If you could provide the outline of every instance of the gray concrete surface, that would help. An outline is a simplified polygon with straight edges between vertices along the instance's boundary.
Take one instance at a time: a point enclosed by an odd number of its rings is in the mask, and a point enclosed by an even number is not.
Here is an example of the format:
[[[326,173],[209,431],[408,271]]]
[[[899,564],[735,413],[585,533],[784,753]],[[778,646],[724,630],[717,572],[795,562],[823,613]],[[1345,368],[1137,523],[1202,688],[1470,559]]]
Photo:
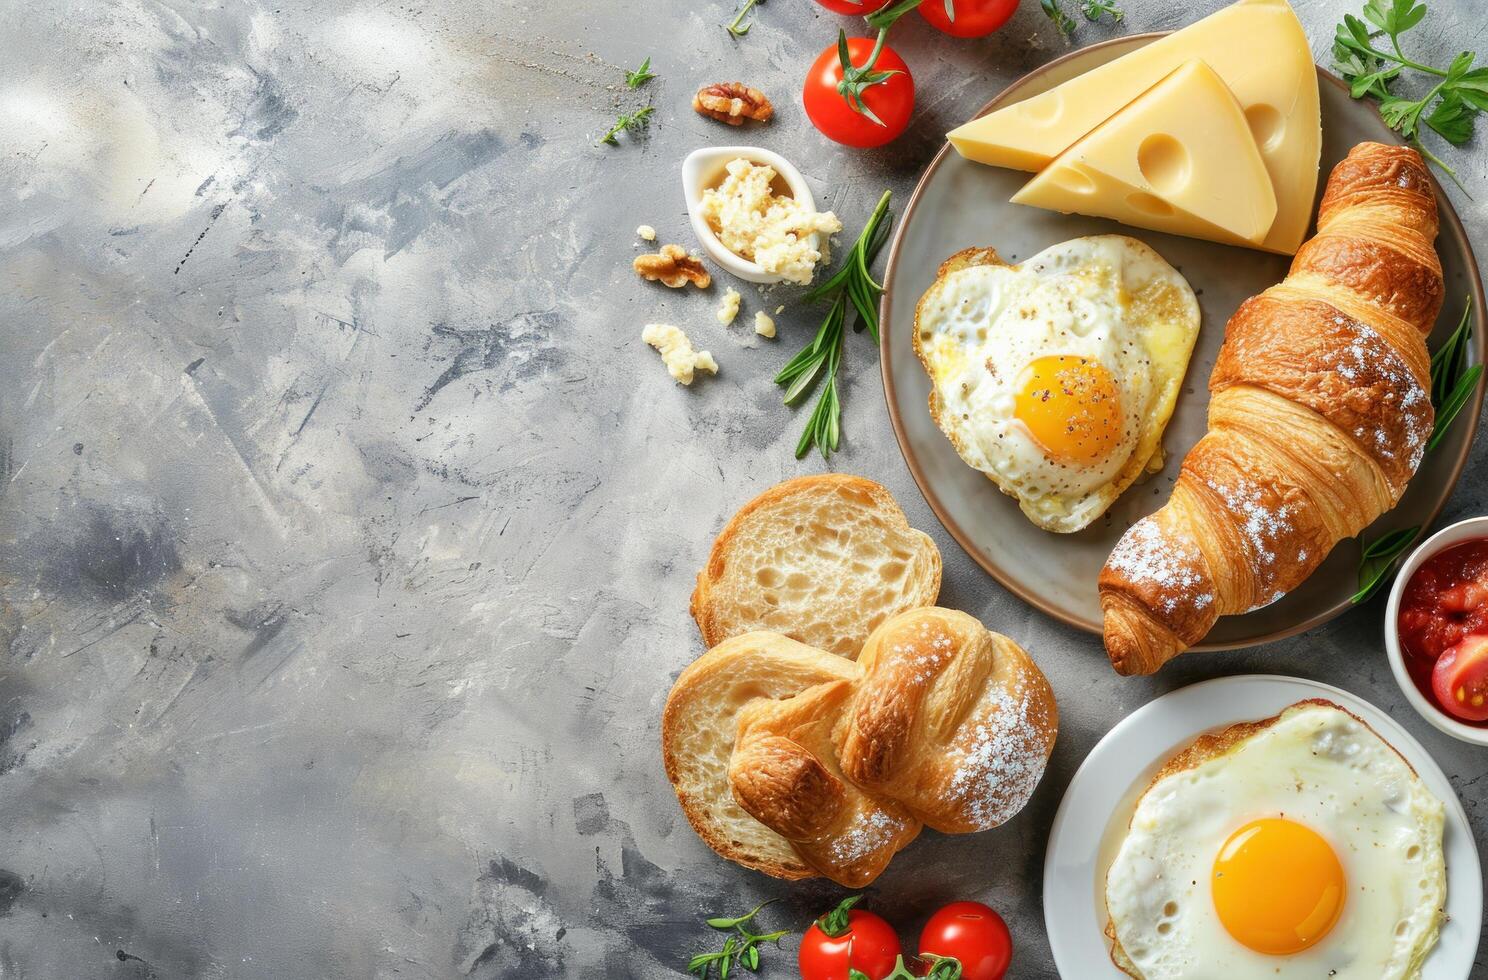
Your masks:
[[[686,827],[659,767],[656,719],[672,677],[701,649],[686,601],[713,532],[741,502],[777,480],[824,466],[790,454],[803,418],[784,409],[769,378],[815,326],[791,290],[745,291],[745,318],[727,332],[712,319],[714,299],[639,284],[629,269],[637,223],[690,245],[676,173],[685,151],[737,135],[687,108],[698,84],[740,77],[776,99],[778,118],[748,138],[788,153],[853,230],[884,187],[902,201],[946,129],[1019,74],[1066,50],[1032,1],[992,40],[953,42],[910,20],[897,40],[921,89],[914,128],[890,149],[854,153],[823,144],[806,123],[796,93],[805,66],[840,24],[805,0],[769,0],[747,39],[726,35],[727,0],[641,4],[114,2],[0,4],[0,978],[671,977],[714,937],[699,918],[781,897],[766,921],[796,927],[838,893],[822,883],[787,886],[720,862]],[[1391,710],[1451,772],[1483,841],[1487,756],[1434,733],[1400,700],[1382,655],[1378,601],[1311,634],[1261,650],[1188,658],[1150,681],[1114,677],[1096,641],[1034,614],[989,580],[941,533],[910,480],[888,428],[873,350],[850,338],[844,449],[830,466],[886,482],[946,555],[944,603],[969,610],[1034,650],[1059,694],[1063,724],[1052,766],[1029,809],[998,832],[955,838],[926,834],[871,890],[871,903],[913,933],[937,901],[968,895],[1002,909],[1017,938],[1016,977],[1055,977],[1043,931],[1039,877],[1048,824],[1075,766],[1111,724],[1158,693],[1207,676],[1264,669],[1333,681]],[[724,367],[689,390],[670,383],[638,330],[658,318],[683,323]],[[1435,0],[1419,41],[1433,56],[1488,44],[1475,3]],[[1121,26],[1081,26],[1078,42],[1178,24],[1219,4],[1128,0]],[[650,133],[611,149],[592,145],[619,109],[656,105]],[[1485,441],[1444,519],[1485,511]],[[1299,6],[1321,58],[1345,4],[1313,0]],[[1488,199],[1482,143],[1451,155],[1479,202]],[[637,94],[623,91],[621,69],[650,55],[661,77]],[[755,340],[744,319],[782,302],[779,341]],[[1482,207],[1453,190],[1474,232],[1488,228]],[[764,975],[792,976],[793,941]]]

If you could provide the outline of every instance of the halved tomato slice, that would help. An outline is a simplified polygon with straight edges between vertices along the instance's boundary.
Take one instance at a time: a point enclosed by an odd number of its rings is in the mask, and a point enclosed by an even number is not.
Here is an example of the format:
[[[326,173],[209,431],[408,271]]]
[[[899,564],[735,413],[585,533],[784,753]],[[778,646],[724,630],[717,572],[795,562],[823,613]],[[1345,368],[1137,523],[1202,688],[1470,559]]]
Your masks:
[[[1488,635],[1475,634],[1465,637],[1456,644],[1444,651],[1434,667],[1432,677],[1433,690],[1442,706],[1451,714],[1464,720],[1477,722],[1488,721]]]

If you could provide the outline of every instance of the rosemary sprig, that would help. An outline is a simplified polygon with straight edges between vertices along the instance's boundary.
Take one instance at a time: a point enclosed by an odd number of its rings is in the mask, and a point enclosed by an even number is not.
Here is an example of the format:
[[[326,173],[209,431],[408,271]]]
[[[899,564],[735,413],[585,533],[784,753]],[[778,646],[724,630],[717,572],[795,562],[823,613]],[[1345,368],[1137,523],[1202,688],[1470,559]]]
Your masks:
[[[737,38],[746,36],[754,24],[752,20],[747,24],[742,23],[745,17],[759,4],[765,0],[746,0],[736,17],[724,27],[731,35]]]
[[[644,130],[649,122],[649,118],[654,110],[654,106],[645,106],[632,113],[622,114],[618,117],[615,123],[601,138],[596,145],[618,145],[617,135],[622,132]]]
[[[812,341],[798,353],[778,373],[774,382],[786,388],[784,402],[793,406],[818,386],[822,389],[796,447],[795,456],[800,459],[815,445],[825,459],[840,446],[841,402],[836,378],[842,360],[845,329],[850,316],[856,313],[855,331],[867,328],[876,346],[879,338],[876,305],[883,288],[868,270],[889,233],[888,209],[891,193],[885,191],[839,270],[833,276],[812,289],[803,298],[807,301],[830,300],[829,310]]]
[[[651,59],[647,56],[637,70],[626,72],[626,84],[628,88],[634,90],[653,78],[657,77],[656,73],[651,71]]]
[[[1470,397],[1483,373],[1484,367],[1480,364],[1466,370],[1467,346],[1472,299],[1469,294],[1459,325],[1430,359],[1431,398],[1436,412],[1435,424],[1426,446],[1426,452],[1435,450]],[[1365,546],[1358,574],[1358,591],[1350,598],[1353,604],[1367,601],[1387,582],[1396,561],[1418,537],[1421,528],[1416,526],[1388,533]]]
[[[1349,600],[1355,604],[1366,601],[1374,595],[1388,579],[1395,561],[1414,541],[1421,530],[1418,525],[1385,534],[1364,548],[1358,579],[1359,589]]]
[[[1080,11],[1086,21],[1098,22],[1102,15],[1109,14],[1115,24],[1121,22],[1125,14],[1116,5],[1115,0],[1078,0]],[[1061,8],[1059,0],[1040,0],[1040,6],[1062,36],[1069,37],[1077,27],[1077,22]]]
[[[790,933],[789,929],[765,933],[754,933],[749,927],[756,915],[770,902],[764,902],[739,917],[714,917],[706,920],[710,928],[731,932],[720,951],[698,954],[689,960],[687,972],[702,980],[707,980],[716,967],[719,980],[726,980],[734,969],[741,966],[756,973],[760,965],[760,947],[763,943],[776,942]]]
[[[1436,407],[1436,421],[1427,446],[1427,452],[1434,450],[1444,438],[1449,428],[1474,391],[1484,371],[1482,363],[1466,369],[1468,327],[1472,301],[1469,295],[1460,323],[1444,344],[1431,357],[1432,402]]]

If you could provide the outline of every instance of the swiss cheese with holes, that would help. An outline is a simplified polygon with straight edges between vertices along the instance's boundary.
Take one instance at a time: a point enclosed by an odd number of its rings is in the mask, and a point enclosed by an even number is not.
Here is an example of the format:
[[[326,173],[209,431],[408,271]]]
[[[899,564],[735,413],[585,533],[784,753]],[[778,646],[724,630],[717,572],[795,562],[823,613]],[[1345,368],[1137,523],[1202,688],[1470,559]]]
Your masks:
[[[1276,218],[1258,248],[1286,254],[1296,253],[1310,224],[1316,192],[1321,138],[1318,81],[1305,33],[1286,0],[1243,0],[1054,88],[966,123],[947,136],[962,157],[991,165],[1037,171],[1186,62],[1199,58],[1210,66],[1239,101],[1271,180],[1277,206]],[[1221,183],[1232,179],[1226,170],[1205,177]]]
[[[1258,245],[1266,238],[1278,210],[1270,178],[1240,106],[1218,75],[1201,60],[1187,62],[1057,157],[1011,199],[1015,203],[1115,219],[1129,225],[1232,244]]]

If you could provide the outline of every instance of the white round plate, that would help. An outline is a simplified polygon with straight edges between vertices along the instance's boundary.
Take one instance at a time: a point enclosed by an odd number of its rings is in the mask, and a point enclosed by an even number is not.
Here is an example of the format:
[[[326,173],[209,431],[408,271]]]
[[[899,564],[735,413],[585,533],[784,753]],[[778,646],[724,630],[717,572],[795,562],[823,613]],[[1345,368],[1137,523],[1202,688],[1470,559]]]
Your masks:
[[[1047,935],[1060,976],[1085,980],[1124,980],[1125,975],[1112,964],[1103,929],[1106,919],[1102,885],[1138,797],[1164,762],[1199,735],[1237,722],[1261,720],[1305,698],[1325,698],[1356,714],[1399,751],[1447,808],[1444,841],[1447,875],[1447,921],[1422,973],[1422,980],[1462,980],[1471,974],[1478,945],[1482,911],[1482,879],[1478,855],[1464,809],[1445,775],[1422,746],[1385,712],[1337,687],[1303,679],[1272,675],[1242,675],[1209,680],[1175,691],[1150,702],[1121,721],[1097,744],[1070,782],[1053,823],[1045,861],[1043,897]]]

